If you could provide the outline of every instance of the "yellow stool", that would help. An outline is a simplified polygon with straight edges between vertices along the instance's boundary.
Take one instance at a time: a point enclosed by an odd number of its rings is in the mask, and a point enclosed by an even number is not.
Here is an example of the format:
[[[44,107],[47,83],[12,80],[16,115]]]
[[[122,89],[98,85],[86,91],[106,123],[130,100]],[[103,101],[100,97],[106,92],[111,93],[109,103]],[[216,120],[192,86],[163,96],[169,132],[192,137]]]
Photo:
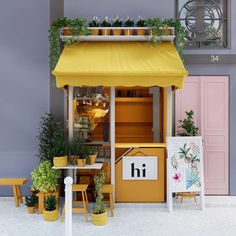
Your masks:
[[[109,201],[105,201],[103,202],[108,203],[109,207],[106,209],[109,210],[111,211],[112,218],[114,216],[113,211],[114,207],[113,196],[113,185],[111,184],[104,184],[102,188],[102,193],[109,194]]]
[[[194,198],[195,204],[196,202],[196,193],[194,192],[180,192],[182,193],[177,193],[176,196],[177,199],[180,195],[181,199],[181,204],[183,202],[183,198],[190,198],[188,199]]]
[[[86,184],[73,184],[72,187],[72,192],[81,192],[82,197],[82,201],[74,201],[72,202],[72,206],[78,206],[82,204],[83,206],[83,208],[72,208],[72,213],[83,213],[85,214],[85,218],[86,222],[88,222],[87,211],[87,207],[90,214],[90,207],[88,201],[88,199],[86,191],[88,187],[88,185]],[[65,205],[62,212],[62,217],[61,221],[64,221],[65,209]]]

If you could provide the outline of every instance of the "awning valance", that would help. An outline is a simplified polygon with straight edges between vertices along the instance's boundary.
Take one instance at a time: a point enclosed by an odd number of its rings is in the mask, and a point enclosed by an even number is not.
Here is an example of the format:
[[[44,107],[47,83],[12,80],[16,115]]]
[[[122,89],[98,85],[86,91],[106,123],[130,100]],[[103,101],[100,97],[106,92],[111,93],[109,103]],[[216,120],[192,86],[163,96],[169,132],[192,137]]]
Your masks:
[[[169,42],[163,42],[157,46],[153,46],[148,42],[81,42],[81,43],[67,47],[65,47],[53,72],[53,74],[56,78],[56,83],[57,87],[62,87],[66,85],[77,86],[97,86],[101,85],[110,87],[111,86],[149,86],[147,87],[156,86],[162,87],[173,86],[179,88],[183,88],[184,78],[188,75],[173,43]]]

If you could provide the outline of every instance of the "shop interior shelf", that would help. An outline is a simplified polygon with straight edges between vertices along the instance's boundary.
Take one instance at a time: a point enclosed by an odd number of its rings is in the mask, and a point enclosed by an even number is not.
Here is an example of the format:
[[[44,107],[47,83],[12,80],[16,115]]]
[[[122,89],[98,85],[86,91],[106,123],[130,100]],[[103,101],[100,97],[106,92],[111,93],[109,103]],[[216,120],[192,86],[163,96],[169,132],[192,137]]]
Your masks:
[[[152,102],[153,98],[151,97],[116,97],[115,100],[117,102]]]

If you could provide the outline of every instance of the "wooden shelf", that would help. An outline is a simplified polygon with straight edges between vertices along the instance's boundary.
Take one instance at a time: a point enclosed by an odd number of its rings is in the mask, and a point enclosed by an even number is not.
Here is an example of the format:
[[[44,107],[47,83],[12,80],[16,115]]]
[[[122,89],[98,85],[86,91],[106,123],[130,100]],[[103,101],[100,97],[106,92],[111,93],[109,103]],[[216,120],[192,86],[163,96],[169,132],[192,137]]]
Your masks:
[[[151,97],[116,97],[115,100],[115,102],[138,102],[136,103],[145,102],[152,102],[153,100],[153,98]]]

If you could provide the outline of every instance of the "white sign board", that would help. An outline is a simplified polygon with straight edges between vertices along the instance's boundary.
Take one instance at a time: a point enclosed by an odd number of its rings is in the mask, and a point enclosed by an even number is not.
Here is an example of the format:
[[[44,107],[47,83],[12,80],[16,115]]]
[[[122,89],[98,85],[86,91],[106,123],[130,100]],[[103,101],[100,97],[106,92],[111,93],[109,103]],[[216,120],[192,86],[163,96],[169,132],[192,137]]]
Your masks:
[[[167,164],[167,187],[168,207],[171,212],[172,208],[172,193],[185,192],[199,192],[201,196],[202,208],[204,208],[203,204],[204,192],[203,164],[202,137],[167,137],[167,157],[168,155]]]
[[[123,180],[157,180],[158,178],[158,157],[156,156],[124,156],[123,159]]]

